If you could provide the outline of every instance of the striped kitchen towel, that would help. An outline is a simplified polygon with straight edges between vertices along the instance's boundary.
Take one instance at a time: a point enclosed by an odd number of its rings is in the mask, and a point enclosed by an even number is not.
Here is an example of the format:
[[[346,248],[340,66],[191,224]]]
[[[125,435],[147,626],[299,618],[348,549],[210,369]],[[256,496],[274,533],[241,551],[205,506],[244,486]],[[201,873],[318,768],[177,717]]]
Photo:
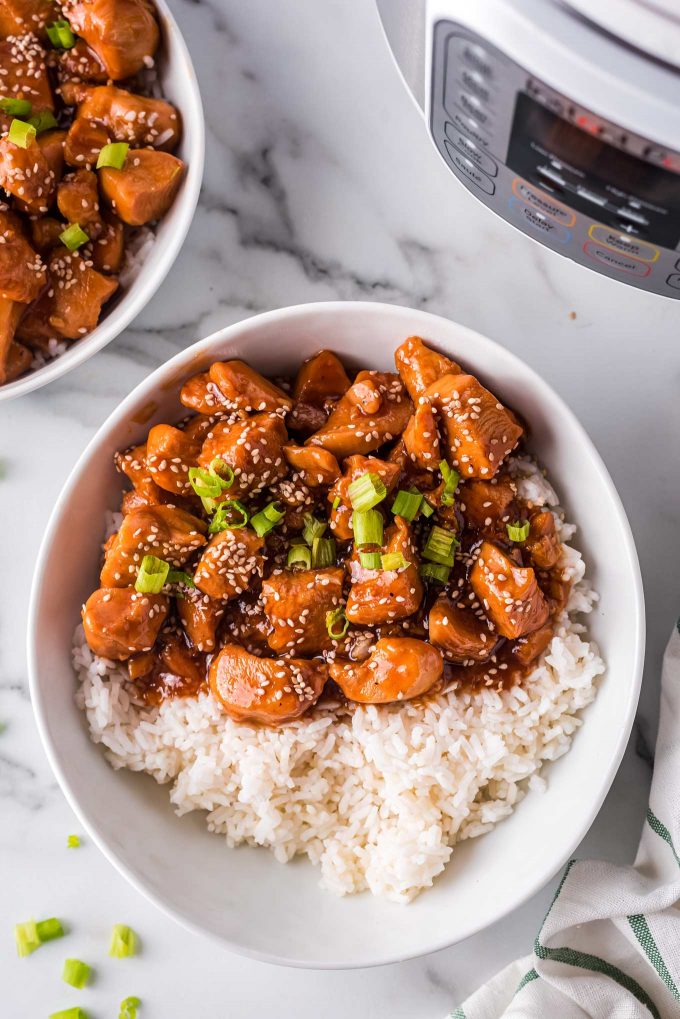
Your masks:
[[[508,966],[451,1013],[450,1019],[662,1019],[680,1019],[680,622],[667,647],[663,665],[660,721],[650,802],[636,860],[632,867],[618,866],[601,861],[571,860],[534,944],[533,954]]]

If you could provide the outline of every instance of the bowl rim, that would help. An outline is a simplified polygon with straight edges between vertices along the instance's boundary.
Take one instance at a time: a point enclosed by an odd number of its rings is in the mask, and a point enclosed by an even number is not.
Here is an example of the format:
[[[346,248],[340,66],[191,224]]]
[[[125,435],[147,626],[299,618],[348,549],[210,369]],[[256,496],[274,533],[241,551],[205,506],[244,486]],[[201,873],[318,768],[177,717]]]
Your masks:
[[[159,12],[165,37],[172,37],[172,46],[181,67],[183,101],[182,110],[185,137],[189,140],[191,153],[184,184],[169,213],[173,218],[172,229],[159,250],[154,271],[144,287],[135,294],[124,294],[121,300],[90,334],[72,343],[63,354],[50,360],[44,365],[0,387],[0,402],[12,400],[36,390],[61,377],[82,364],[122,333],[149,303],[167,275],[181,249],[193,219],[198,202],[202,183],[205,159],[205,120],[201,96],[196,73],[188,48],[178,24],[165,0],[152,0]]]
[[[120,854],[111,847],[97,820],[81,808],[52,743],[40,688],[37,655],[39,605],[48,552],[71,489],[78,481],[103,437],[127,418],[142,392],[146,398],[158,387],[162,376],[177,377],[214,346],[242,333],[257,332],[259,326],[320,312],[330,314],[362,313],[398,318],[405,313],[418,316],[434,336],[439,323],[454,324],[452,319],[408,306],[363,301],[331,301],[293,305],[254,315],[219,329],[174,355],[138,384],[97,429],[70,472],[55,503],[38,552],[30,594],[27,633],[27,655],[31,701],[39,734],[51,767],[68,802],[91,839],[114,867],[149,901],[183,927],[237,954],[263,962],[296,968],[334,971],[374,967],[406,961],[449,948],[491,926],[515,911],[540,890],[563,867],[594,822],[616,776],[627,745],[637,709],[643,671],[645,644],[645,606],[642,580],[636,547],[625,509],[604,462],[580,421],[553,388],[515,353],[471,328],[458,326],[480,346],[481,356],[501,350],[570,420],[571,425],[592,456],[603,485],[607,489],[625,541],[623,551],[631,564],[635,625],[630,670],[629,699],[624,721],[606,765],[602,768],[599,786],[583,825],[565,843],[561,853],[536,871],[533,882],[509,900],[491,923],[470,919],[461,936],[436,938],[415,951],[405,951],[363,962],[306,960],[252,948],[206,929],[149,888]]]

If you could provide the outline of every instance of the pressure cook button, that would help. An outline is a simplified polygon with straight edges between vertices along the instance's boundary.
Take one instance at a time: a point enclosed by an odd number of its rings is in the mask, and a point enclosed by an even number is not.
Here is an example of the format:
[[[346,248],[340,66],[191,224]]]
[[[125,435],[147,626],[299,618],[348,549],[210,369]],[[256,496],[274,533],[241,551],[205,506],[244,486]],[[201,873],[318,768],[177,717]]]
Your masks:
[[[516,197],[526,204],[531,206],[550,218],[568,227],[573,226],[576,221],[576,216],[573,210],[554,199],[541,190],[534,188],[521,178],[515,178],[512,183],[512,190]]]
[[[456,149],[473,161],[480,169],[491,177],[495,177],[498,171],[498,167],[495,161],[485,152],[481,151],[479,147],[461,131],[456,129],[450,122],[446,122],[445,127],[445,132],[448,138]]]
[[[486,174],[482,173],[474,163],[460,153],[447,141],[445,144],[450,160],[462,176],[474,184],[483,191],[489,195],[493,195],[495,191],[495,184]]]
[[[484,78],[488,80],[493,80],[496,76],[493,58],[481,46],[462,36],[454,36],[451,41],[451,47],[456,59],[476,71]]]
[[[491,121],[491,115],[489,111],[485,109],[481,101],[475,96],[471,95],[463,89],[459,89],[455,95],[455,103],[465,114],[472,117],[477,120],[482,127],[489,128]]]
[[[680,290],[680,273],[671,274],[667,277],[666,284],[671,288]],[[677,269],[677,263],[676,266]]]

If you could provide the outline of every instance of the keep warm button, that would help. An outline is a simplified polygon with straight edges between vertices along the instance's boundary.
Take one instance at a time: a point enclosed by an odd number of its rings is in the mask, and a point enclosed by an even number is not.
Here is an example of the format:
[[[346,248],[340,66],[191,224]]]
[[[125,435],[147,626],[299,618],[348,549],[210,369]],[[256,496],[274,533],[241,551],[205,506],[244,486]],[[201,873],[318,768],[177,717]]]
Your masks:
[[[462,175],[465,178],[489,195],[493,195],[495,191],[495,186],[494,182],[477,168],[470,159],[463,156],[447,141],[445,145],[450,160]]]
[[[643,278],[651,273],[652,265],[624,255],[589,240],[583,247],[584,253],[592,259],[606,265],[613,270]]]
[[[652,263],[658,260],[660,254],[659,249],[648,243],[628,237],[600,224],[592,224],[589,230],[589,235],[592,240],[598,242],[606,247],[611,248],[621,253],[625,256],[645,262]]]

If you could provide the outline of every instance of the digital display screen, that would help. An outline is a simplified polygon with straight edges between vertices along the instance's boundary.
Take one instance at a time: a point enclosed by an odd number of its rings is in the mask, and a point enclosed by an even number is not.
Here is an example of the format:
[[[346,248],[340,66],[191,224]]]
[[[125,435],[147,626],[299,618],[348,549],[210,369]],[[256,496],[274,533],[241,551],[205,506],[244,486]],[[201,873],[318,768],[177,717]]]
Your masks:
[[[609,144],[596,135],[580,128],[547,109],[527,94],[518,93],[507,161],[508,166],[526,179],[544,185],[551,181],[542,181],[538,168],[548,165],[551,156],[562,164],[560,174],[566,181],[566,187],[553,186],[566,204],[591,216],[598,221],[621,228],[626,220],[618,215],[618,209],[627,206],[627,199],[639,200],[641,207],[635,210],[647,220],[647,224],[632,224],[638,234],[671,249],[676,248],[680,235],[680,175],[648,163]],[[575,193],[578,185],[607,200],[606,206],[601,206]]]

